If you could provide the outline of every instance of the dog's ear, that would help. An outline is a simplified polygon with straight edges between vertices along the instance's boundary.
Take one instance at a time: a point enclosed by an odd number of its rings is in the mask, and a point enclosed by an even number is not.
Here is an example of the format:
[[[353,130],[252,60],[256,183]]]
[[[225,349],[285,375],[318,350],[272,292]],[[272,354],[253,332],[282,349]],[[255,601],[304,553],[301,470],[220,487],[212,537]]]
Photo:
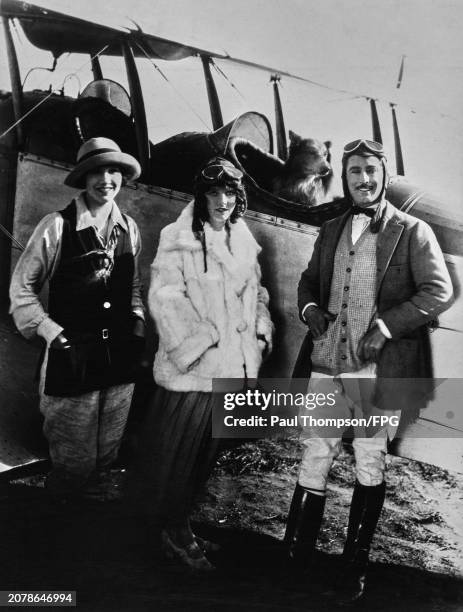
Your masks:
[[[290,144],[293,146],[298,145],[302,140],[301,136],[300,136],[291,130],[289,130],[289,134]]]
[[[330,163],[331,165],[331,150],[332,142],[328,140],[324,142],[325,146],[327,150],[327,154],[326,158],[329,164]]]

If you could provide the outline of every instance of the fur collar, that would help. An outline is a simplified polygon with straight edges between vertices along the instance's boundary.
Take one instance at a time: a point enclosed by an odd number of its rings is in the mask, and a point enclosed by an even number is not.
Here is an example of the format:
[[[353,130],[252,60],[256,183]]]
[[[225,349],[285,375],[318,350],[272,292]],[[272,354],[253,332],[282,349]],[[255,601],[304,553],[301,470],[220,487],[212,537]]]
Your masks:
[[[250,263],[255,260],[261,249],[254,238],[244,221],[240,218],[230,226],[230,253],[225,240],[224,232],[215,232],[209,224],[205,224],[205,232],[206,246],[208,257],[212,257],[226,268],[232,276],[249,276],[251,269]],[[201,243],[195,237],[191,229],[193,217],[193,202],[190,202],[183,210],[177,220],[166,228],[166,233],[163,248],[167,251],[176,250],[196,252],[202,249]]]

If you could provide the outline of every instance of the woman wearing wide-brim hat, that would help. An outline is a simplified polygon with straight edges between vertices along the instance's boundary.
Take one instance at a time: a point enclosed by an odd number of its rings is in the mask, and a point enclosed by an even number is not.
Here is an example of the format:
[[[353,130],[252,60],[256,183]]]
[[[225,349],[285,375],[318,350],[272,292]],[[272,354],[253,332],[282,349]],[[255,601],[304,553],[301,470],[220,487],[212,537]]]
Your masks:
[[[88,492],[88,485],[116,459],[133,394],[134,364],[143,342],[144,316],[138,267],[138,258],[141,248],[140,235],[135,221],[120,211],[115,201],[124,180],[135,180],[140,174],[140,165],[134,157],[122,152],[114,141],[100,137],[90,139],[79,148],[76,167],[66,176],[65,184],[82,190],[63,210],[47,215],[40,221],[19,260],[13,275],[10,292],[12,314],[19,331],[27,338],[42,337],[46,344],[40,378],[40,408],[44,418],[44,432],[49,444],[52,469],[47,479],[47,488],[54,498],[65,501]],[[47,311],[38,295],[47,280],[49,284]]]
[[[242,218],[246,209],[246,196],[242,182],[243,173],[225,158],[212,158],[200,171],[196,179],[194,200],[184,209],[177,220],[162,230],[158,250],[152,265],[148,304],[159,335],[159,348],[154,361],[154,377],[158,388],[148,408],[146,421],[143,425],[137,463],[133,476],[148,513],[161,529],[163,553],[194,570],[207,571],[213,568],[206,555],[211,546],[193,534],[189,520],[192,506],[199,488],[205,483],[215,462],[218,440],[212,437],[211,422],[214,399],[211,381],[222,378],[256,378],[262,359],[271,349],[273,327],[268,309],[268,292],[261,286],[258,254],[261,250]]]
[[[65,185],[81,189],[86,189],[86,177],[87,173],[97,168],[104,166],[116,166],[120,171],[125,180],[135,180],[140,176],[141,172],[140,164],[132,155],[122,152],[117,144],[112,140],[102,137],[96,137],[90,139],[83,143],[79,149],[77,156],[77,164],[69,173],[64,180]]]

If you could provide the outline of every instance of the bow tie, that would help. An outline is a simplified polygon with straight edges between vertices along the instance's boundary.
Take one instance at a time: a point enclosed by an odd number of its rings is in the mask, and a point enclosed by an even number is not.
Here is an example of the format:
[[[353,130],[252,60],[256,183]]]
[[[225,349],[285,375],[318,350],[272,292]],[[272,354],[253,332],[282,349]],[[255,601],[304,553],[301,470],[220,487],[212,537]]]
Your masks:
[[[373,218],[376,213],[376,209],[368,208],[363,208],[355,205],[350,208],[349,213],[352,215],[363,214],[371,218]]]

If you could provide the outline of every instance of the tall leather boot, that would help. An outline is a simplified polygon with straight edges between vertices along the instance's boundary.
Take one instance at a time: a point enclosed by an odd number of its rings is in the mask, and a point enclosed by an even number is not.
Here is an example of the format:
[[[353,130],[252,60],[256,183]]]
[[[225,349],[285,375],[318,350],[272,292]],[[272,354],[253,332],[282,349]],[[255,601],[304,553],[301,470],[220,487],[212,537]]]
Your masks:
[[[371,544],[384,501],[385,495],[385,482],[375,486],[363,486],[356,480],[350,509],[348,529],[343,553],[341,575],[336,584],[337,599],[339,603],[349,604],[358,601],[364,594],[369,553]]]
[[[326,497],[313,494],[305,489],[297,483],[295,489],[293,496],[287,521],[286,531],[284,541],[288,548],[288,554],[291,560],[299,566],[303,567],[309,563],[314,549],[322,521]]]

